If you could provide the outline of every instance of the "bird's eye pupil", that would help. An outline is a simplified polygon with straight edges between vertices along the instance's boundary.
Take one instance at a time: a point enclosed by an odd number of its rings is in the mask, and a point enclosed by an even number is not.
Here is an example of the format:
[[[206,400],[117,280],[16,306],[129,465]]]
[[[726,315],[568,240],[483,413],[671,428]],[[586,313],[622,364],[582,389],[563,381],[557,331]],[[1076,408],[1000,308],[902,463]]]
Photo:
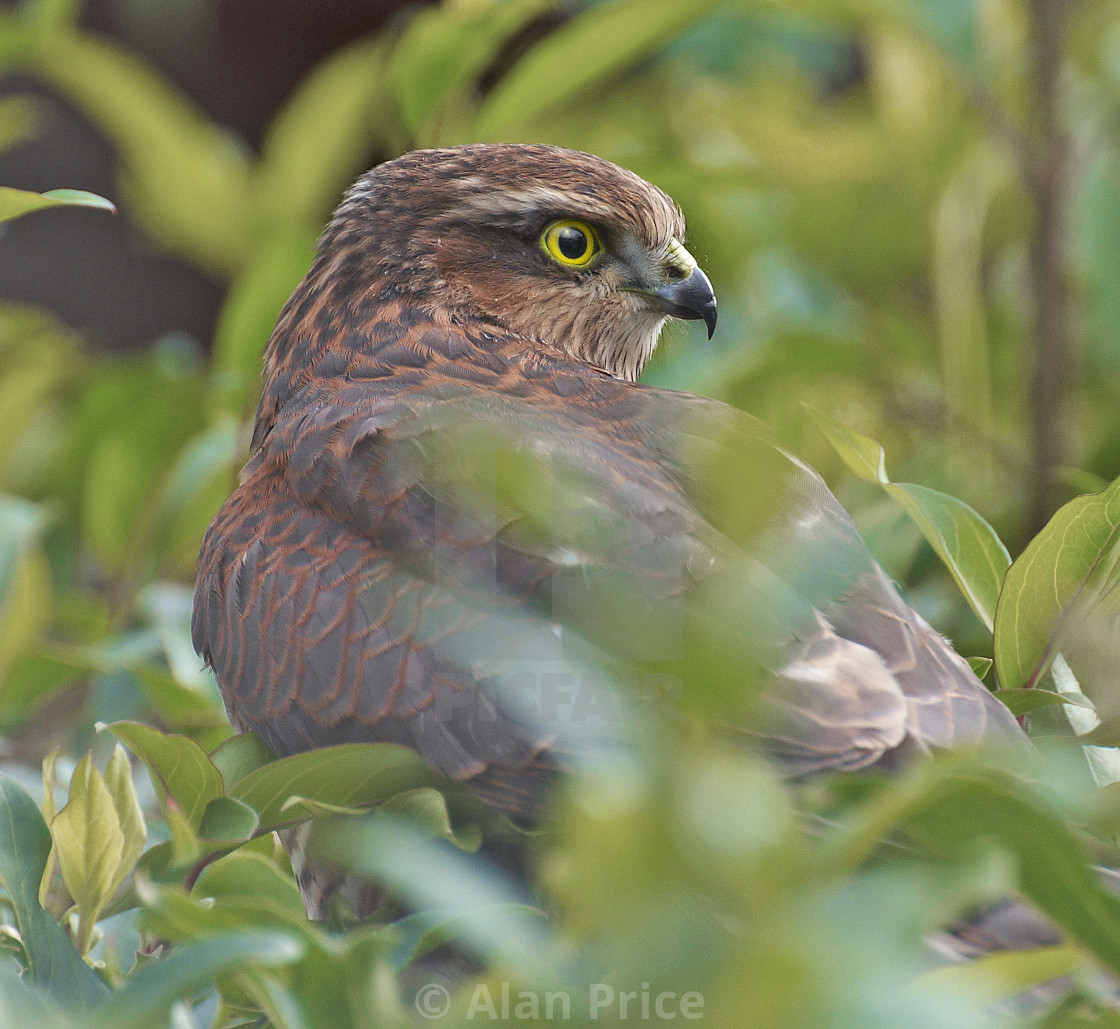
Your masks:
[[[557,246],[563,256],[573,261],[579,260],[585,256],[589,247],[589,242],[585,233],[577,228],[568,226],[561,229],[557,235]]]

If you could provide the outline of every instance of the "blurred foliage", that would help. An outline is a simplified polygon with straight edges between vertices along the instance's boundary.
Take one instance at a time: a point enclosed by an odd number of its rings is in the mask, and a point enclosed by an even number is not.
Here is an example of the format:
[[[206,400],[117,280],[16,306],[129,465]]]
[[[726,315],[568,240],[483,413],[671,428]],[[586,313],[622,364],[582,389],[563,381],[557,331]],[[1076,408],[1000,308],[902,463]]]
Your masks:
[[[47,312],[0,305],[0,715],[12,775],[0,777],[0,876],[6,889],[0,945],[0,1026],[355,1026],[496,1021],[688,1021],[750,1027],[1118,1026],[1107,970],[1120,975],[1120,904],[1088,866],[1119,859],[1115,594],[1120,520],[1115,485],[1048,514],[1079,490],[1100,490],[1120,472],[1120,145],[1120,9],[1105,0],[611,0],[577,6],[559,21],[549,0],[449,0],[336,52],[304,80],[275,118],[258,154],[208,118],[137,57],[78,29],[70,0],[31,0],[0,12],[0,70],[27,74],[66,95],[115,146],[120,204],[162,246],[229,285],[208,358],[182,340],[124,360],[97,356]],[[1027,768],[946,755],[897,779],[791,785],[704,727],[728,685],[711,654],[696,680],[712,687],[679,698],[680,722],[658,722],[582,770],[560,794],[555,827],[526,837],[430,779],[414,755],[389,746],[349,747],[277,761],[251,737],[231,738],[214,683],[190,648],[189,615],[196,546],[245,459],[264,342],[342,188],[371,162],[417,147],[479,140],[545,141],[596,152],[655,180],[685,206],[693,242],[721,297],[721,332],[706,350],[669,338],[647,378],[721,397],[756,413],[840,487],[877,552],[922,610],[994,672],[1013,711],[1030,714],[1040,753]],[[309,925],[274,829],[328,814],[319,845],[376,877],[408,905],[362,927]],[[923,939],[981,902],[1019,892],[1062,927],[1069,944],[938,968]],[[482,831],[522,840],[539,903],[471,853]],[[100,197],[0,190],[0,220],[58,202],[98,205]],[[430,959],[448,939],[477,964],[449,993]],[[32,107],[0,102],[0,147],[37,131]],[[1061,974],[1071,977],[1064,995],[1025,1009],[1014,997]]]

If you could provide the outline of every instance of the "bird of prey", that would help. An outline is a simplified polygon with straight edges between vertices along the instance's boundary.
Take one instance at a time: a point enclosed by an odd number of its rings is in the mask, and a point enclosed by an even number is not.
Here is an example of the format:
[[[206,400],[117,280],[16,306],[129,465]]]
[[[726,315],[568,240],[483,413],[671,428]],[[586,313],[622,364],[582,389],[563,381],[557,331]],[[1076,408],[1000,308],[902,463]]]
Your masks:
[[[564,734],[517,706],[502,685],[515,670],[556,668],[580,641],[605,652],[628,648],[656,660],[658,644],[690,631],[689,600],[722,581],[751,592],[746,631],[769,662],[771,714],[761,742],[793,775],[891,764],[903,756],[968,740],[1022,737],[1018,725],[943,638],[905,604],[819,476],[770,440],[759,423],[721,403],[636,382],[668,316],[716,325],[716,301],[710,282],[684,245],[684,218],[668,195],[627,170],[588,154],[542,145],[472,145],[414,152],[375,167],[349,190],[320,239],[311,268],[282,311],[267,348],[264,388],[242,483],[214,519],[201,548],[193,618],[194,646],[214,670],[235,727],[256,732],[280,755],[345,742],[392,742],[413,748],[435,769],[504,812],[533,813],[543,787],[563,765]],[[719,514],[720,487],[701,471],[713,454],[747,462],[771,513],[740,536]],[[503,460],[525,473],[502,478]]]

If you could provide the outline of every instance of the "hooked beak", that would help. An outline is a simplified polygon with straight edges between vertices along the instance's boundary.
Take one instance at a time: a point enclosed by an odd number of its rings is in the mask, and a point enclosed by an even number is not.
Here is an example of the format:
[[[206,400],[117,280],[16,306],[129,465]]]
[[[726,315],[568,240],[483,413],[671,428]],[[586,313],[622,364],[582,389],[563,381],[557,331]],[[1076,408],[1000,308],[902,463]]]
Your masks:
[[[698,266],[694,265],[687,277],[675,282],[667,283],[649,291],[649,295],[654,298],[662,311],[674,317],[691,320],[701,320],[705,323],[709,340],[713,335],[717,322],[717,302],[710,280]]]

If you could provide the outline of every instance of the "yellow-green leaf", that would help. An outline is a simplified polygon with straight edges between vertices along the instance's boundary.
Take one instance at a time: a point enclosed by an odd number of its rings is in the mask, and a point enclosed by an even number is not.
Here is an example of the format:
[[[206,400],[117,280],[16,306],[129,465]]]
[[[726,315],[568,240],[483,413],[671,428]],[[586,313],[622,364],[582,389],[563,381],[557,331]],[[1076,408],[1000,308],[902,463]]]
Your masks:
[[[489,67],[513,35],[550,6],[549,0],[509,0],[500,4],[431,8],[419,11],[412,17],[394,46],[388,62],[387,75],[408,134],[415,139],[442,109],[449,104],[462,103],[471,83]]]
[[[69,799],[66,805],[51,821],[50,828],[64,884],[77,905],[79,914],[78,949],[84,956],[89,952],[99,912],[113,895],[115,878],[124,850],[124,835],[111,794],[88,753],[78,764],[71,779]]]
[[[218,898],[229,897],[243,907],[255,906],[259,910],[275,912],[279,909],[287,919],[294,919],[296,925],[305,925],[304,909],[297,889],[290,875],[281,871],[277,862],[260,853],[255,853],[247,847],[243,847],[205,867],[199,876],[192,891],[195,896]]]
[[[1011,566],[1006,575],[995,616],[994,635],[994,657],[1001,685],[1006,688],[1034,685],[1047,670],[1068,632],[1115,586],[1120,558],[1120,478],[1101,493],[1080,497],[1063,506]]]
[[[245,147],[191,104],[188,98],[131,53],[87,34],[70,33],[52,38],[50,45],[35,49],[36,69],[84,110],[113,142],[122,160],[130,196],[130,215],[143,221],[162,244],[217,272],[236,271],[250,242],[251,219],[250,166]]]
[[[57,782],[57,763],[60,751],[56,746],[44,758],[42,762],[43,798],[41,810],[44,821],[48,826],[57,813],[55,803],[55,790]],[[38,897],[40,905],[45,907],[54,873],[57,866],[57,857],[53,841],[40,884]]]
[[[983,998],[988,1004],[1008,999],[1033,987],[1071,973],[1086,960],[1076,947],[1065,945],[996,953],[963,964],[941,967],[923,976],[920,982],[923,987]]]
[[[106,986],[83,961],[59,925],[39,903],[36,894],[52,844],[50,832],[33,800],[10,776],[0,774],[0,876],[10,901],[28,963],[25,975],[27,981],[48,991],[54,999],[79,1011],[88,1011],[102,1003],[108,994]]]
[[[335,51],[302,80],[271,122],[262,145],[262,155],[254,176],[256,207],[262,224],[290,232],[297,226],[306,231],[317,232],[350,181],[361,171],[372,152],[384,152],[383,138],[388,126],[385,57],[387,42],[384,36],[362,38]]]
[[[120,862],[114,878],[113,893],[117,890],[132,871],[143,851],[147,836],[147,829],[135,791],[130,764],[124,748],[116,744],[107,766],[104,779],[114,804],[123,836],[123,845]]]
[[[215,373],[232,395],[234,413],[243,416],[251,405],[256,403],[265,346],[283,304],[309,267],[313,251],[315,235],[311,229],[301,232],[274,233],[249,257],[240,273],[233,281],[219,314],[214,332],[213,363]]]

